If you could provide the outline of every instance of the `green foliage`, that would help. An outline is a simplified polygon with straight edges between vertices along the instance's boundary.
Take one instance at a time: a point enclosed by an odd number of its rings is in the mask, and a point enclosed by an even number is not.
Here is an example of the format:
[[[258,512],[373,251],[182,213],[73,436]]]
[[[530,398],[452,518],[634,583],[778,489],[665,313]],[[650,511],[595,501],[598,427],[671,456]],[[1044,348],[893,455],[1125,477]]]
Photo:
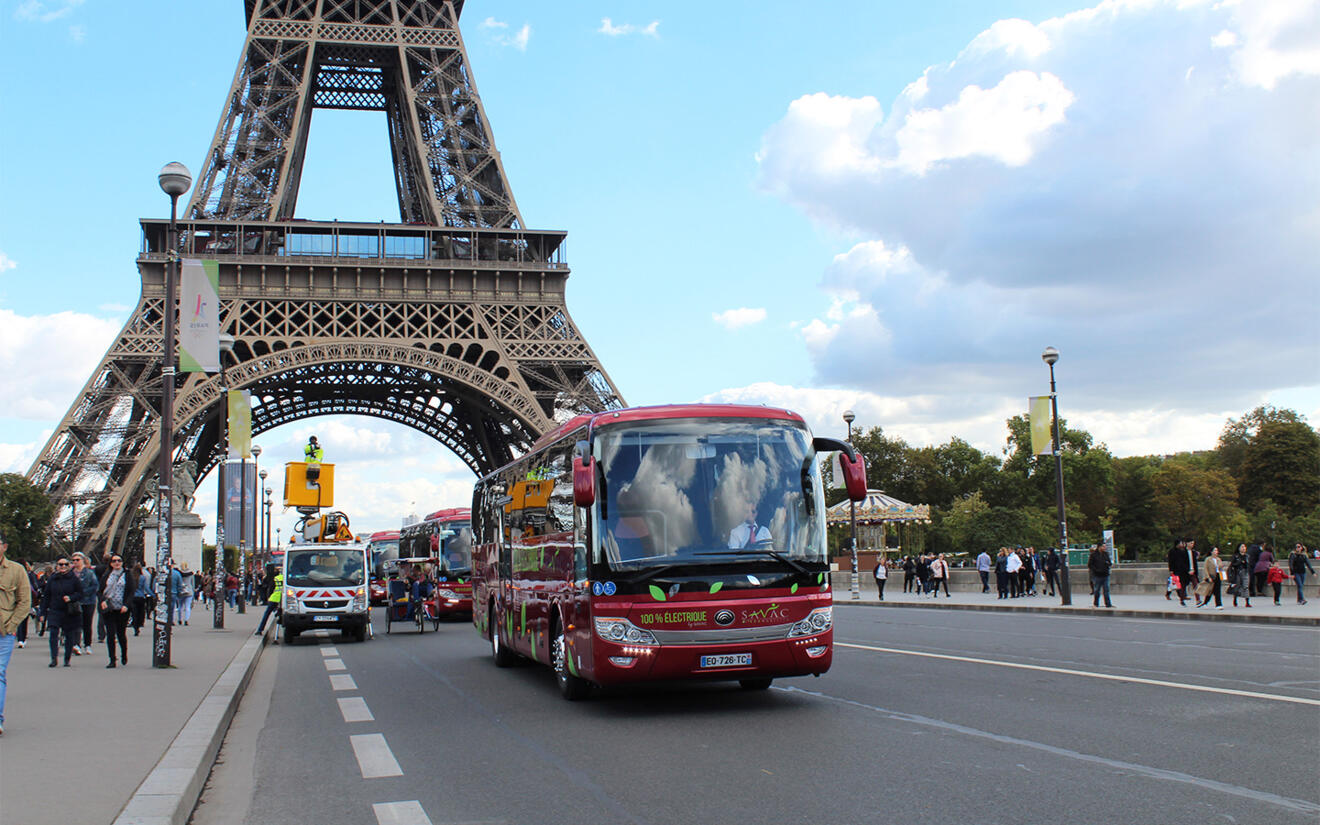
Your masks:
[[[27,560],[36,561],[45,558],[46,535],[54,514],[54,508],[46,494],[30,483],[23,475],[15,473],[0,474],[0,527],[9,543],[8,556],[16,560]]]
[[[1205,536],[1219,531],[1232,520],[1236,509],[1237,491],[1235,482],[1226,470],[1201,467],[1196,460],[1184,460],[1177,457],[1163,463],[1150,478],[1156,515],[1164,526],[1173,534],[1172,538]]]

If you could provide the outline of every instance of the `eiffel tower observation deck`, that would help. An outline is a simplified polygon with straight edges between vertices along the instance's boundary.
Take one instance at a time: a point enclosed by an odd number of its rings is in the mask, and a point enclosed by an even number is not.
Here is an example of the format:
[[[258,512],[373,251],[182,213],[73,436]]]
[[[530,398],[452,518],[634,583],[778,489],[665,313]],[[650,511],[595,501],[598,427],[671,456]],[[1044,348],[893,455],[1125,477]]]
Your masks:
[[[564,232],[528,229],[513,197],[473,77],[458,25],[463,0],[245,0],[247,34],[218,124],[177,232],[180,256],[218,261],[221,328],[235,339],[234,354],[223,374],[183,373],[175,379],[173,463],[196,462],[199,478],[223,458],[224,388],[251,390],[253,434],[318,414],[360,414],[394,421],[424,432],[447,446],[478,474],[489,472],[524,450],[557,422],[580,412],[622,407],[620,394],[570,317],[565,299],[569,269],[563,255]],[[139,507],[147,506],[159,451],[168,220],[144,219],[137,265],[143,286],[138,305],[27,474],[51,497],[79,547],[123,540]],[[314,222],[294,219],[312,112],[318,108],[384,111],[400,215],[399,223]]]

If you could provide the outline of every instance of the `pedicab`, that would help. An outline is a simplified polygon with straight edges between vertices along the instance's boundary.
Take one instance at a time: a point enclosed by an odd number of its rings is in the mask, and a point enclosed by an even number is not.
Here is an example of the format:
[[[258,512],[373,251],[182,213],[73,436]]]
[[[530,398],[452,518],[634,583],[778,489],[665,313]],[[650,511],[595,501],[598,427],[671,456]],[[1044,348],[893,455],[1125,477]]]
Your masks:
[[[398,577],[390,579],[387,584],[388,600],[386,607],[387,635],[391,632],[393,624],[412,624],[420,632],[425,632],[425,622],[431,622],[434,630],[438,630],[439,618],[434,585],[427,574],[428,565],[433,569],[439,559],[432,557],[409,557],[397,559]]]

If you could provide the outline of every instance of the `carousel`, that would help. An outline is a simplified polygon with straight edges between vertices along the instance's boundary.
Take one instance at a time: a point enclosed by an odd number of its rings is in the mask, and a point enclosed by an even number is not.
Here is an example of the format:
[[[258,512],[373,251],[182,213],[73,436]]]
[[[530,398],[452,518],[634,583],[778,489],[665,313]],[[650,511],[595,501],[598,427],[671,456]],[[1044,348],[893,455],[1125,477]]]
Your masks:
[[[897,553],[920,552],[924,536],[918,532],[911,532],[930,523],[930,506],[925,504],[909,504],[886,494],[882,491],[871,489],[863,500],[856,503],[857,545],[858,553],[871,553],[888,552],[887,539],[889,531],[898,530],[900,547],[894,549]],[[827,508],[827,525],[850,525],[852,521],[852,511],[848,499]]]

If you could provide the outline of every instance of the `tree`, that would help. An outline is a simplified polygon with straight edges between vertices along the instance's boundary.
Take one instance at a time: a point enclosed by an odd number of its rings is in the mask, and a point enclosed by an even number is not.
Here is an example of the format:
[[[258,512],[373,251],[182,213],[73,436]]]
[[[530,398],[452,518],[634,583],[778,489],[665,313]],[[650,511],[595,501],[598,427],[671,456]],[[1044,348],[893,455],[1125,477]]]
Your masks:
[[[1295,411],[1283,410],[1267,405],[1261,405],[1239,419],[1229,419],[1221,434],[1216,452],[1223,467],[1240,481],[1242,472],[1242,465],[1251,442],[1264,424],[1272,422],[1277,423],[1297,423],[1303,420]]]
[[[1157,521],[1152,478],[1158,469],[1159,461],[1150,457],[1120,458],[1114,462],[1115,474],[1115,515],[1112,523],[1116,542],[1137,558],[1158,558],[1169,538],[1167,533],[1161,529]]]
[[[46,494],[27,480],[23,475],[12,473],[0,474],[0,528],[8,540],[10,556],[16,559],[37,560],[42,557],[48,528],[54,513],[54,508]]]
[[[1320,502],[1320,434],[1303,421],[1272,421],[1262,423],[1255,435],[1248,443],[1242,458],[1240,482],[1240,501],[1245,509],[1252,509],[1265,499],[1273,500],[1288,516],[1295,516],[1314,509]]]
[[[1223,469],[1198,466],[1198,461],[1177,457],[1163,463],[1150,479],[1156,515],[1166,530],[1178,537],[1203,537],[1221,530],[1232,518],[1236,511],[1237,489],[1232,477]]]

